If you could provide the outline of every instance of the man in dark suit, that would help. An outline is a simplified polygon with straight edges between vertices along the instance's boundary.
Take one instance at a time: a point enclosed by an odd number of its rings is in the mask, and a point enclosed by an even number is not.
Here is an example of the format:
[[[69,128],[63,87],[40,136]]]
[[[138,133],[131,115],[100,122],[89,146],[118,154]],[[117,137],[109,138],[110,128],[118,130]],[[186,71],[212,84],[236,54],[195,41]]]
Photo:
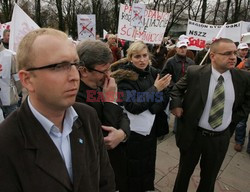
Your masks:
[[[112,53],[108,46],[103,42],[96,40],[89,40],[81,43],[77,46],[77,51],[82,65],[79,67],[80,79],[80,87],[77,96],[76,101],[85,103],[91,106],[95,109],[102,124],[104,139],[108,152],[112,168],[114,169],[116,181],[116,189],[122,192],[127,191],[128,184],[127,181],[127,170],[126,143],[124,142],[128,137],[130,133],[129,120],[127,116],[123,113],[123,109],[116,103],[118,98],[117,91],[117,86],[114,79],[110,75],[110,65],[113,59]]]
[[[172,100],[170,106],[172,112],[178,119],[178,123],[176,137],[176,143],[180,150],[180,159],[179,168],[174,188],[174,192],[182,192],[187,191],[190,178],[200,159],[201,177],[197,192],[213,192],[216,178],[228,148],[230,137],[233,134],[236,124],[249,113],[250,99],[250,76],[246,72],[238,70],[234,68],[236,61],[237,50],[234,42],[228,39],[223,38],[213,42],[211,45],[210,60],[211,58],[211,65],[199,66],[190,66],[187,71],[186,75],[176,83],[171,93]]]
[[[79,64],[79,58],[77,54],[75,46],[68,38],[66,34],[57,30],[45,28],[42,28],[29,33],[22,39],[17,52],[17,59],[18,63],[20,80],[22,84],[28,91],[29,95],[19,109],[11,114],[0,126],[0,191],[9,192],[15,191],[36,192],[54,191],[67,192],[73,191],[82,192],[104,191],[106,192],[115,191],[114,175],[103,140],[101,129],[101,125],[95,110],[88,106],[83,104],[74,104],[79,84],[79,74],[77,69]]]

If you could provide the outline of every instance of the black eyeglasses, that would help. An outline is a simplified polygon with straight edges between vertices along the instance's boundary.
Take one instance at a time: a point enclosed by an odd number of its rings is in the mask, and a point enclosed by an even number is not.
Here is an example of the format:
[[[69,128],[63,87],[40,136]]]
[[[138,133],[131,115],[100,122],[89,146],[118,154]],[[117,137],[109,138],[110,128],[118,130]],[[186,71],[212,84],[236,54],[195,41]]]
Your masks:
[[[86,68],[91,71],[95,71],[105,75],[107,75],[108,72],[110,72],[110,68],[108,68],[108,69],[104,71],[100,71],[96,69],[87,67]]]
[[[224,56],[231,56],[231,55],[237,56],[237,51],[228,51],[223,53],[217,53],[217,54],[219,54]],[[216,52],[215,52],[216,53]]]
[[[50,64],[45,66],[39,67],[35,67],[26,69],[26,71],[32,71],[46,69],[51,69],[51,70],[59,72],[60,71],[70,71],[71,67],[71,66],[75,66],[78,70],[79,66],[83,63],[79,61],[75,62],[65,62],[53,64]]]

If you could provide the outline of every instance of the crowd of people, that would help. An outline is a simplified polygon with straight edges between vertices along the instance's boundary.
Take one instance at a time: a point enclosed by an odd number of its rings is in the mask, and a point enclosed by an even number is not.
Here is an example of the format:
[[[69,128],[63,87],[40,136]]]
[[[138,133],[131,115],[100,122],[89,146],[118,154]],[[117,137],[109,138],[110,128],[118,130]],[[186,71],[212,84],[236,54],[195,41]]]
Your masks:
[[[237,46],[231,39],[221,38],[211,42],[207,41],[205,49],[196,53],[188,49],[189,41],[187,36],[182,35],[177,39],[165,38],[161,44],[153,46],[146,44],[142,41],[126,42],[117,39],[116,35],[110,34],[103,40],[88,40],[75,44],[63,32],[49,28],[41,28],[28,33],[19,44],[16,56],[8,51],[9,65],[14,59],[18,66],[18,77],[13,77],[16,81],[15,85],[19,96],[21,88],[16,84],[20,82],[28,94],[24,96],[22,104],[15,103],[15,108],[7,107],[12,111],[4,115],[5,119],[0,125],[0,191],[10,192],[14,191],[33,192],[55,191],[104,192],[139,192],[154,191],[155,170],[157,139],[169,133],[169,118],[170,112],[175,116],[174,129],[177,146],[180,152],[179,166],[173,192],[187,192],[189,182],[196,165],[200,162],[201,174],[197,192],[213,192],[216,179],[229,145],[230,138],[235,132],[235,151],[242,151],[246,133],[246,125],[250,108],[250,97],[249,48],[246,43],[241,43]],[[250,141],[246,152],[250,153]],[[208,58],[203,57],[210,51]],[[1,105],[3,111],[6,106]]]

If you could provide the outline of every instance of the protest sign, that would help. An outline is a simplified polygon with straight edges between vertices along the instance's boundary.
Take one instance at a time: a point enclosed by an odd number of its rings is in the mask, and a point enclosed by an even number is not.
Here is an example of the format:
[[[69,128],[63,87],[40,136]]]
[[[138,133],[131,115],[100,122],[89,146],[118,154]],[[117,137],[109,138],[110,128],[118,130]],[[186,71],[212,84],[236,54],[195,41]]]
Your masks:
[[[80,15],[77,15],[77,19],[78,33],[78,40],[91,39],[95,39],[96,37],[96,22],[95,15],[91,14],[91,15],[78,14]]]
[[[135,3],[132,5],[131,20],[131,26],[138,27],[143,27],[143,23],[145,15],[145,8],[146,8],[145,4],[139,3]]]
[[[223,25],[212,25],[198,22],[190,20],[188,20],[188,24],[186,34],[189,38],[189,49],[196,50],[200,50],[204,48],[205,48],[206,41],[213,41]],[[241,21],[236,23],[231,24],[227,24],[224,30],[221,32],[220,37],[223,37],[228,38],[234,41],[235,42],[240,42],[241,36],[241,34],[245,31],[247,31],[247,26],[249,26],[250,22],[245,22]]]
[[[170,14],[169,13],[161,12],[155,10],[151,10],[145,9],[145,16],[143,22],[143,27],[137,27],[131,26],[131,17],[132,7],[128,5],[120,4],[119,22],[118,31],[118,37],[122,39],[132,41],[137,40],[141,40],[145,42],[143,43],[156,44],[160,44],[164,36],[165,30],[168,23]]]
[[[250,32],[242,34],[241,42],[246,43],[250,43]]]
[[[15,4],[12,16],[11,25],[10,37],[9,44],[9,49],[15,52],[16,52],[17,49],[19,44],[22,39],[27,33],[40,27],[16,4]]]

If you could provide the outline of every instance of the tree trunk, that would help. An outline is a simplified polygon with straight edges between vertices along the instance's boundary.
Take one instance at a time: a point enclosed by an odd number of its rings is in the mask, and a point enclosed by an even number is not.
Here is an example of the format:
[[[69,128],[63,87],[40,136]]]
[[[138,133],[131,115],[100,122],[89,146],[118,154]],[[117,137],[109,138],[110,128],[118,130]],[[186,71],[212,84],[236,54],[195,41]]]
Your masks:
[[[205,23],[205,19],[207,4],[207,0],[203,0],[202,9],[201,20],[200,21],[201,23]]]
[[[229,7],[230,9],[231,0],[227,0],[226,9],[225,10],[224,23],[228,21]]]
[[[59,25],[58,24],[59,30],[64,31],[65,31],[65,25],[63,15],[62,5],[62,1],[60,0],[56,0],[56,6],[58,11],[58,15]]]
[[[250,16],[248,19],[248,10],[250,10],[250,0],[248,0],[246,4],[244,16],[244,21],[250,20]]]
[[[4,22],[7,22],[11,20],[11,9],[12,5],[10,0],[3,0],[2,6],[3,14],[4,20],[3,18]]]
[[[233,22],[237,22],[240,15],[240,10],[241,0],[235,0],[235,9],[234,14],[232,18],[233,18]]]
[[[217,15],[220,5],[220,0],[217,0],[214,14],[213,25],[217,24],[216,23],[216,19]]]
[[[38,26],[42,27],[41,18],[41,4],[40,0],[35,0],[35,18],[36,22],[38,25]]]

